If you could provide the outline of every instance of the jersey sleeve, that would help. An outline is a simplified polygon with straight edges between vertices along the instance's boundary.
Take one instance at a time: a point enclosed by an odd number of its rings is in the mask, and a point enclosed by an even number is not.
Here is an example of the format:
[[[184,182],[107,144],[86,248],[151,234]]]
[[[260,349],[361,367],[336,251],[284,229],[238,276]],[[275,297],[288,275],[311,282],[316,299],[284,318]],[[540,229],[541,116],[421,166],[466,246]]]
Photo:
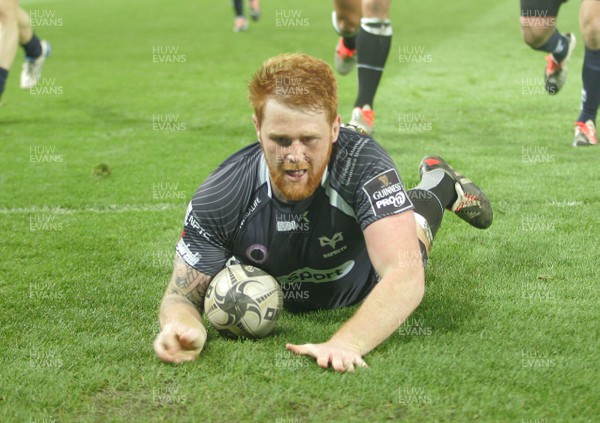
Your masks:
[[[357,217],[360,225],[363,230],[372,223],[382,218],[415,209],[407,194],[397,170],[393,164],[389,167],[374,166],[361,182],[361,186],[357,194]]]
[[[246,164],[238,162],[230,162],[222,165],[213,172],[199,188],[187,208],[182,235],[175,250],[187,264],[197,270],[209,276],[213,276],[224,267],[225,263],[232,255],[232,241],[241,219],[244,208],[253,190],[254,182],[254,174]]]
[[[183,260],[191,267],[201,272],[210,276],[214,276],[224,265],[231,254],[226,245],[225,240],[218,236],[218,231],[213,228],[203,219],[199,218],[194,210],[193,200],[189,203],[184,222],[184,228],[180,239],[176,247],[176,251]],[[204,225],[200,224],[202,220]]]
[[[343,132],[344,142],[340,144],[339,158],[335,172],[340,185],[339,189],[352,205],[358,222],[363,230],[372,223],[382,218],[407,211],[414,208],[407,194],[394,162],[381,145],[371,138],[358,135],[354,133]]]

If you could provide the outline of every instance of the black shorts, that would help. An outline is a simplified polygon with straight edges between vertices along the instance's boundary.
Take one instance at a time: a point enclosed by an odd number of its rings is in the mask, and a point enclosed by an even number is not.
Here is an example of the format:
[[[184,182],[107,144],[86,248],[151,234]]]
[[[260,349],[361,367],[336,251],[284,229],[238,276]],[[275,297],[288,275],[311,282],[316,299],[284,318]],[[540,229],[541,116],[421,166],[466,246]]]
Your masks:
[[[520,0],[521,6],[521,16],[526,17],[548,17],[546,16],[557,17],[560,6],[568,0]]]

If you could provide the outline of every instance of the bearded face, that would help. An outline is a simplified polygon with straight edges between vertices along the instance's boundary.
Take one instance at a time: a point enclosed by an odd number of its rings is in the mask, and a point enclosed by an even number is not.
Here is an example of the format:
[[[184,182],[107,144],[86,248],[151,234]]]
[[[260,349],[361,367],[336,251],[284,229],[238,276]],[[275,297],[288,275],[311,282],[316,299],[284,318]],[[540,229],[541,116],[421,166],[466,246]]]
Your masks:
[[[340,116],[331,125],[324,112],[316,113],[294,108],[290,108],[283,104],[270,100],[265,105],[262,122],[255,121],[257,132],[269,169],[272,185],[276,196],[283,201],[298,201],[309,197],[314,193],[322,178],[330,158],[333,144],[337,138],[339,131]]]
[[[333,144],[329,142],[329,146],[325,161],[319,164],[317,169],[314,167],[312,162],[308,158],[304,161],[300,162],[284,161],[273,164],[267,162],[272,182],[285,201],[299,201],[309,197],[315,192],[321,181],[330,158]]]

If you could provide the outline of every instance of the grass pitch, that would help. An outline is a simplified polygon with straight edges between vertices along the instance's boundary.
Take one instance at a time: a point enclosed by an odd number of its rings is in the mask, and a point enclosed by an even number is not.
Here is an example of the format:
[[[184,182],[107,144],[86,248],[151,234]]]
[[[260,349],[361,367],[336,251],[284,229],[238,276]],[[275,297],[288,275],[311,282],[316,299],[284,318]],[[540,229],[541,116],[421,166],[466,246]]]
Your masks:
[[[228,2],[90,1],[21,1],[36,19],[37,33],[54,44],[38,90],[18,90],[20,56],[13,67],[0,111],[0,358],[0,420],[9,422],[204,421],[338,422],[389,421],[424,422],[593,422],[600,418],[598,374],[598,273],[599,149],[571,148],[572,125],[578,114],[582,44],[575,52],[567,85],[559,95],[550,98],[542,91],[543,55],[526,47],[520,39],[517,1],[481,2],[400,1],[393,4],[394,43],[375,104],[377,119],[376,136],[395,158],[407,187],[417,184],[417,164],[425,154],[440,154],[484,188],[495,208],[495,222],[488,231],[477,231],[449,214],[437,236],[427,273],[427,293],[421,306],[397,333],[365,358],[371,368],[351,375],[320,370],[311,359],[291,356],[284,343],[324,342],[354,310],[348,309],[302,315],[284,314],[274,336],[261,341],[227,341],[213,331],[199,361],[179,367],[162,364],[150,348],[157,331],[157,308],[171,271],[171,263],[188,199],[213,167],[237,149],[255,140],[244,88],[251,75],[264,59],[284,51],[302,51],[331,61],[336,38],[330,23],[330,4],[321,2],[263,1],[263,19],[244,34],[232,34],[232,13]],[[340,112],[348,120],[356,90],[355,75],[340,78]],[[577,21],[578,1],[565,4],[558,21],[559,28],[579,34]]]

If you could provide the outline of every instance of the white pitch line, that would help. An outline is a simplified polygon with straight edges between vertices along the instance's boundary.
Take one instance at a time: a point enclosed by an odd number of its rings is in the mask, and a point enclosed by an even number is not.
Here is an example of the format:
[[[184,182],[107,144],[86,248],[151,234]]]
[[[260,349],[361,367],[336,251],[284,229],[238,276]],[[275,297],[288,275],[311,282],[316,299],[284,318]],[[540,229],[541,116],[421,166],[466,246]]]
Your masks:
[[[57,207],[41,207],[35,206],[23,208],[0,208],[0,215],[19,214],[49,213],[54,214],[96,213],[116,213],[139,212],[150,212],[178,210],[185,211],[185,205],[180,204],[160,203],[161,204],[117,205],[111,205],[100,207],[87,207],[78,209]]]
[[[21,7],[22,7],[26,6],[30,4],[45,3],[56,3],[60,2],[71,1],[72,0],[22,0],[19,2]]]

